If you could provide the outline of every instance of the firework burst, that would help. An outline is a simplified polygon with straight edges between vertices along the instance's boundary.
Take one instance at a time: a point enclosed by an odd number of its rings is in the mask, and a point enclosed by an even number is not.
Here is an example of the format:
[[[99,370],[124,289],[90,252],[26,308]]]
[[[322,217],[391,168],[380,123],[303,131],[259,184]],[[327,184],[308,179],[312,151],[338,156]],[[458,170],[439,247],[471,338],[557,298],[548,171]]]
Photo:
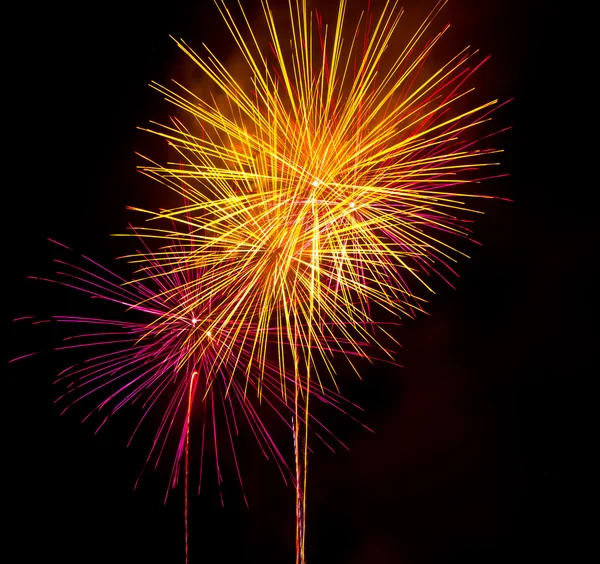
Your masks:
[[[170,485],[185,475],[186,523],[191,412],[202,403],[217,449],[215,409],[220,405],[231,445],[237,424],[236,411],[248,422],[262,450],[277,461],[285,478],[288,473],[286,462],[259,417],[257,404],[267,403],[293,431],[295,459],[291,477],[296,489],[296,562],[305,562],[306,482],[309,425],[321,425],[310,416],[311,398],[341,408],[334,358],[341,355],[359,373],[355,358],[375,359],[373,349],[392,362],[394,337],[380,319],[412,317],[426,306],[424,296],[433,290],[432,276],[449,280],[461,251],[452,240],[470,237],[468,217],[477,212],[467,202],[481,197],[472,186],[492,177],[498,149],[487,146],[489,135],[484,126],[499,101],[473,102],[472,76],[487,59],[468,47],[432,63],[450,26],[436,30],[434,23],[445,2],[440,1],[400,50],[396,48],[402,13],[397,2],[387,2],[376,16],[368,10],[355,19],[347,17],[347,0],[339,0],[336,17],[330,24],[304,0],[289,0],[287,17],[278,20],[265,0],[262,4],[266,37],[261,35],[238,3],[235,15],[222,0],[216,2],[243,64],[233,75],[206,46],[202,56],[181,39],[175,42],[213,85],[207,97],[178,82],[172,88],[152,83],[179,114],[166,124],[153,123],[145,130],[167,141],[173,153],[172,162],[160,163],[146,157],[141,172],[177,194],[176,207],[154,211],[133,208],[148,220],[129,234],[141,239],[143,249],[126,257],[137,269],[133,279],[126,281],[86,258],[86,267],[70,265],[59,282],[112,302],[147,319],[129,322],[79,317],[58,317],[58,321],[99,327],[68,347],[115,347],[62,374],[71,381],[67,395],[78,401],[93,393],[106,394],[96,410],[113,413],[132,401],[141,404],[144,418],[162,397],[166,405],[147,460],[159,462],[171,433],[178,433]]]
[[[82,420],[97,420],[97,431],[122,408],[138,406],[139,419],[128,441],[128,447],[144,423],[156,427],[144,468],[150,465],[157,467],[162,458],[171,461],[171,473],[165,496],[184,479],[186,561],[188,557],[189,458],[192,411],[201,419],[194,448],[200,453],[199,493],[201,488],[204,453],[208,446],[213,451],[220,496],[223,505],[220,453],[224,448],[230,451],[244,499],[247,503],[236,447],[241,425],[246,425],[263,455],[276,463],[285,482],[295,482],[296,476],[264,421],[264,413],[269,411],[292,431],[295,415],[331,450],[345,445],[308,412],[298,414],[295,403],[281,395],[281,382],[294,386],[297,382],[292,373],[283,373],[280,366],[267,360],[256,370],[239,369],[251,363],[253,352],[251,345],[256,339],[257,323],[248,316],[241,321],[223,322],[218,299],[190,312],[186,302],[191,299],[183,282],[190,272],[180,275],[166,272],[158,263],[146,269],[151,275],[146,282],[130,282],[85,255],[75,255],[67,246],[57,243],[71,258],[54,260],[58,268],[53,278],[30,277],[81,292],[100,303],[101,316],[57,315],[49,319],[28,317],[17,319],[35,324],[54,322],[66,326],[68,335],[55,351],[84,352],[84,360],[66,367],[55,380],[65,390],[55,403],[63,406],[62,414],[80,404],[94,404]],[[334,391],[312,385],[311,395],[328,407],[352,417],[353,406]],[[301,379],[299,393],[307,394],[307,380]],[[112,309],[114,317],[106,317]]]
[[[470,236],[464,214],[476,212],[465,203],[479,196],[470,187],[490,177],[498,150],[481,144],[489,135],[478,133],[499,101],[470,104],[472,74],[486,61],[469,48],[457,52],[431,71],[429,61],[450,26],[433,32],[433,22],[445,3],[440,1],[397,55],[389,54],[403,14],[396,2],[387,2],[377,18],[367,11],[352,23],[346,16],[347,2],[340,0],[335,24],[328,25],[303,2],[289,2],[289,20],[278,22],[266,2],[262,3],[269,41],[263,42],[240,6],[236,17],[222,1],[217,3],[245,65],[246,74],[238,70],[235,78],[207,47],[202,57],[182,40],[176,43],[212,83],[215,94],[203,99],[184,85],[154,87],[182,112],[167,125],[155,124],[147,130],[165,139],[177,154],[177,163],[164,165],[149,160],[140,170],[181,196],[181,207],[159,212],[142,211],[154,225],[146,224],[137,231],[145,239],[165,240],[164,254],[152,254],[166,271],[180,273],[199,268],[209,273],[209,286],[195,277],[182,285],[195,296],[188,307],[210,302],[213,294],[228,293],[221,319],[243,325],[248,315],[257,320],[257,332],[235,335],[252,346],[246,369],[263,366],[268,356],[267,335],[276,336],[278,369],[285,375],[287,358],[291,358],[295,382],[293,403],[307,413],[310,394],[301,393],[300,379],[323,381],[324,372],[334,378],[333,352],[365,356],[365,344],[379,346],[385,330],[375,331],[374,307],[404,318],[424,309],[423,293],[433,291],[428,279],[433,275],[447,279],[460,252],[447,239]],[[295,441],[302,453],[296,459],[298,563],[304,560],[307,439],[296,416]],[[128,258],[140,264],[140,279],[147,277],[147,258],[143,253]],[[280,387],[284,398],[288,394],[284,378]],[[325,368],[317,370],[317,357]]]

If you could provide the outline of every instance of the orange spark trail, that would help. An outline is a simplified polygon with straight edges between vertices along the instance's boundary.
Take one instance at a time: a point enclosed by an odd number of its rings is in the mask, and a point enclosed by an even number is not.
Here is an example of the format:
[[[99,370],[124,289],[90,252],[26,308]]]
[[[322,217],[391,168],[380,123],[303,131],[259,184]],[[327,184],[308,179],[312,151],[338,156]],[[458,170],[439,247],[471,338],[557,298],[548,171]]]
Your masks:
[[[190,425],[190,419],[193,396],[194,382],[197,375],[197,371],[193,371],[191,375],[188,397],[188,404],[186,418],[186,432],[185,455],[185,467],[184,498],[185,546],[185,560],[186,564],[189,563],[189,483],[189,447]]]

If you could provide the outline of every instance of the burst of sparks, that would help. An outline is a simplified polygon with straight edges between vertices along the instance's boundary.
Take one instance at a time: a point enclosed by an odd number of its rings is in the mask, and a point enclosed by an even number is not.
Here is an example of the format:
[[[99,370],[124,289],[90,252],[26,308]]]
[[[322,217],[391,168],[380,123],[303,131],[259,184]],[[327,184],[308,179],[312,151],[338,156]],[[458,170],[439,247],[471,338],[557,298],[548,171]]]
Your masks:
[[[177,485],[183,462],[184,487],[188,490],[190,424],[194,402],[202,415],[200,450],[201,459],[198,492],[201,486],[204,450],[210,440],[214,451],[218,484],[221,492],[222,477],[219,460],[219,433],[227,437],[244,498],[247,503],[234,443],[242,422],[246,423],[265,457],[276,462],[285,481],[294,478],[282,453],[263,422],[260,411],[268,408],[290,428],[291,404],[280,395],[280,380],[294,381],[290,374],[282,374],[278,366],[265,361],[259,376],[255,371],[236,373],[234,366],[247,364],[253,351],[247,346],[231,339],[230,333],[241,329],[212,321],[219,318],[219,304],[215,302],[191,315],[179,312],[176,303],[190,297],[166,291],[185,288],[182,276],[166,273],[157,263],[148,282],[126,283],[125,279],[88,257],[81,255],[72,260],[55,259],[59,268],[53,278],[31,277],[82,292],[102,303],[102,317],[57,315],[48,320],[26,317],[16,319],[34,324],[52,321],[75,328],[55,350],[88,352],[85,360],[69,366],[58,375],[56,382],[66,385],[66,390],[55,402],[65,405],[62,413],[85,400],[102,397],[86,415],[84,421],[95,415],[99,420],[98,431],[115,412],[137,403],[142,414],[129,440],[128,446],[143,423],[152,411],[161,414],[144,467],[152,462],[156,468],[169,446],[169,437],[178,435],[167,493]],[[325,404],[352,417],[347,410],[351,405],[334,391],[315,389],[310,392]],[[336,443],[345,447],[321,422],[306,413],[315,435],[333,451]],[[251,327],[243,329],[250,334],[256,330],[256,322],[246,319]],[[217,432],[218,420],[225,423],[226,432]],[[185,498],[186,534],[187,539],[187,494]],[[112,309],[114,317],[105,316]],[[301,388],[308,384],[303,378]]]
[[[246,72],[237,70],[235,78],[207,47],[202,57],[183,41],[175,42],[215,86],[210,99],[200,97],[181,83],[170,89],[153,82],[153,87],[182,112],[167,125],[155,123],[148,131],[165,139],[174,150],[179,163],[161,165],[149,159],[142,172],[182,196],[181,207],[157,212],[142,210],[156,226],[142,226],[137,232],[145,239],[164,240],[165,247],[151,256],[169,273],[181,274],[200,267],[207,275],[184,282],[174,291],[192,296],[177,306],[184,317],[219,296],[224,299],[219,322],[233,323],[236,340],[252,348],[245,370],[262,369],[268,359],[268,337],[276,336],[278,369],[285,375],[291,358],[294,386],[297,499],[297,562],[304,562],[307,441],[298,414],[299,404],[307,413],[310,394],[301,392],[300,377],[323,384],[323,370],[333,378],[332,350],[344,353],[352,364],[352,354],[365,355],[364,343],[379,345],[373,307],[401,316],[412,316],[424,306],[423,291],[433,291],[427,278],[435,274],[447,279],[460,252],[446,239],[470,236],[461,212],[476,212],[465,203],[476,196],[470,186],[494,175],[487,172],[499,150],[480,146],[486,135],[477,133],[498,104],[496,100],[472,104],[471,76],[483,63],[468,46],[432,69],[431,56],[450,26],[432,32],[434,20],[445,3],[440,1],[397,55],[390,55],[402,13],[396,2],[387,2],[377,18],[365,12],[352,24],[346,16],[347,2],[340,0],[335,24],[330,26],[302,0],[289,1],[289,21],[278,23],[266,0],[262,4],[269,42],[264,43],[239,4],[237,17],[221,0],[216,3],[236,44]],[[142,253],[128,258],[140,264],[139,280],[148,277],[148,257]],[[251,333],[244,329],[248,316],[258,325]],[[281,395],[287,396],[286,381],[282,378]]]
[[[133,230],[146,247],[127,258],[139,268],[134,279],[127,282],[89,259],[85,267],[69,265],[60,282],[147,316],[145,322],[62,316],[58,321],[97,326],[102,330],[79,336],[82,342],[69,347],[109,345],[114,348],[64,372],[76,401],[101,390],[108,395],[97,407],[113,413],[128,403],[140,400],[144,417],[160,398],[168,398],[148,459],[160,459],[179,412],[184,415],[170,483],[175,486],[184,460],[187,561],[187,503],[190,424],[196,396],[211,415],[215,453],[217,449],[215,404],[220,404],[232,446],[237,427],[235,401],[264,452],[276,460],[285,478],[287,465],[248,397],[268,404],[292,429],[295,456],[296,530],[297,564],[305,561],[306,487],[309,424],[321,425],[310,416],[310,397],[340,407],[333,357],[343,355],[358,374],[355,358],[373,358],[373,346],[394,361],[386,343],[395,341],[380,319],[412,317],[424,308],[424,294],[434,290],[428,279],[437,275],[448,282],[457,258],[464,253],[452,245],[452,238],[471,238],[465,214],[477,213],[466,202],[480,196],[471,186],[491,177],[498,149],[481,145],[491,135],[483,128],[499,101],[473,102],[472,74],[488,59],[467,47],[433,65],[432,54],[439,48],[450,25],[434,31],[434,21],[446,2],[441,0],[399,50],[396,42],[403,10],[389,0],[376,18],[368,9],[355,20],[347,16],[347,0],[339,0],[336,18],[331,26],[303,0],[289,0],[286,21],[278,21],[266,0],[262,0],[266,42],[239,4],[234,15],[222,0],[215,1],[236,45],[242,68],[233,75],[206,46],[202,57],[181,39],[175,42],[214,86],[209,97],[201,97],[183,83],[171,88],[152,84],[180,113],[167,124],[154,123],[146,130],[169,142],[175,159],[163,165],[145,157],[141,172],[178,194],[179,207],[154,211],[132,208],[147,215],[147,223]],[[337,391],[329,390],[327,376]]]

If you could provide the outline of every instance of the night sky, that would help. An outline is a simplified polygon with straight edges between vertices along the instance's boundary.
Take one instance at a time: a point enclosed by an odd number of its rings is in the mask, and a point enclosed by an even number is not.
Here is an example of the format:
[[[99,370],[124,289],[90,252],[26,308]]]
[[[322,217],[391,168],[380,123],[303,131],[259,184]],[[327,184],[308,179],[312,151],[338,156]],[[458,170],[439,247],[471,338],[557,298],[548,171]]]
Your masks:
[[[516,99],[494,117],[498,127],[515,126],[495,142],[505,148],[503,170],[512,176],[485,185],[486,192],[512,199],[514,203],[485,201],[475,232],[483,247],[469,246],[454,291],[438,282],[428,313],[400,328],[402,369],[379,366],[365,370],[362,383],[348,374],[341,389],[366,410],[361,419],[375,434],[341,417],[331,419],[331,426],[351,450],[334,454],[318,444],[309,465],[307,562],[315,564],[425,564],[571,561],[578,532],[576,504],[567,475],[575,464],[576,415],[581,394],[592,374],[587,364],[592,348],[590,299],[591,213],[573,176],[566,96],[569,89],[567,24],[558,33],[546,2],[453,0],[438,21],[452,20],[451,35],[457,47],[470,44],[493,56],[480,73],[478,86],[491,97]],[[16,124],[10,144],[17,160],[4,148],[4,193],[9,195],[4,254],[6,359],[51,346],[54,330],[13,325],[9,320],[28,314],[75,313],[80,297],[25,278],[51,272],[54,251],[45,238],[57,239],[115,268],[120,241],[108,237],[136,219],[124,206],[156,206],[159,188],[136,172],[136,151],[157,154],[157,142],[135,128],[166,117],[169,107],[146,84],[190,77],[190,69],[169,37],[170,33],[198,46],[203,40],[225,59],[232,48],[214,6],[208,2],[166,2],[159,9],[137,2],[104,2],[79,10],[54,4],[41,9],[24,7],[13,17],[11,104],[3,109]],[[85,408],[60,417],[54,376],[69,362],[65,355],[50,354],[4,367],[5,390],[4,488],[9,525],[8,562],[107,563],[184,563],[182,487],[162,505],[170,466],[147,473],[136,491],[132,488],[145,458],[145,442],[125,448],[136,414],[124,412],[94,436],[94,424],[80,424]],[[208,460],[202,495],[191,499],[191,564],[216,562],[291,563],[294,557],[294,492],[255,448],[241,447],[241,465],[251,508],[246,508],[228,458],[225,463],[225,509],[221,508],[212,463]],[[406,1],[408,21],[416,22],[425,14],[424,2]]]

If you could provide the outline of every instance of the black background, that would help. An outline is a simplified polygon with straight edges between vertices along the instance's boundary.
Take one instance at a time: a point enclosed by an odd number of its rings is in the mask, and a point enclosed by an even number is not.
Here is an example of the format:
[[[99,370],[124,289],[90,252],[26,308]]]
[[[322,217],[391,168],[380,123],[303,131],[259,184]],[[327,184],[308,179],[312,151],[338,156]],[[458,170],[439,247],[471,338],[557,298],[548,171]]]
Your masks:
[[[592,267],[590,210],[572,172],[574,143],[567,133],[574,108],[567,100],[571,85],[567,62],[574,47],[566,21],[557,22],[548,2],[454,0],[439,19],[452,21],[456,46],[468,43],[494,55],[480,77],[484,93],[515,100],[495,117],[499,126],[515,126],[502,140],[504,168],[511,177],[488,184],[488,192],[514,199],[514,203],[487,202],[475,233],[484,246],[469,248],[472,259],[460,263],[456,292],[440,286],[425,315],[400,330],[402,369],[375,368],[365,373],[363,382],[347,381],[345,393],[367,410],[362,419],[376,434],[340,420],[333,425],[351,451],[333,454],[318,446],[309,468],[308,562],[353,564],[571,561],[578,534],[577,510],[566,471],[575,465],[577,428],[574,422],[582,389],[591,376],[587,364],[592,346],[589,294]],[[7,320],[23,315],[63,312],[72,296],[25,279],[27,275],[47,272],[53,251],[44,238],[59,239],[107,263],[120,252],[119,243],[106,235],[122,231],[130,217],[124,206],[152,203],[156,188],[135,172],[135,150],[145,150],[148,140],[135,127],[167,115],[165,105],[146,83],[184,76],[187,68],[167,35],[181,36],[194,45],[204,41],[226,58],[230,44],[213,4],[174,1],[158,7],[142,2],[23,6],[6,20],[10,35],[6,90],[11,100],[4,109],[14,127],[4,150],[4,193],[8,195],[4,265]],[[79,424],[81,412],[60,417],[52,381],[62,362],[50,355],[6,366],[4,466],[10,528],[7,562],[115,563],[183,563],[183,507],[180,487],[163,507],[168,468],[150,474],[134,492],[133,488],[145,454],[141,448],[124,449],[132,421],[123,415],[94,436],[94,425]],[[241,464],[251,508],[246,509],[233,476],[225,485],[226,508],[221,508],[211,471],[201,497],[191,499],[191,562],[293,562],[294,540],[293,489],[284,486],[274,467],[248,452]],[[7,323],[7,359],[44,347],[51,334]],[[424,16],[425,6],[407,0],[409,22]]]

